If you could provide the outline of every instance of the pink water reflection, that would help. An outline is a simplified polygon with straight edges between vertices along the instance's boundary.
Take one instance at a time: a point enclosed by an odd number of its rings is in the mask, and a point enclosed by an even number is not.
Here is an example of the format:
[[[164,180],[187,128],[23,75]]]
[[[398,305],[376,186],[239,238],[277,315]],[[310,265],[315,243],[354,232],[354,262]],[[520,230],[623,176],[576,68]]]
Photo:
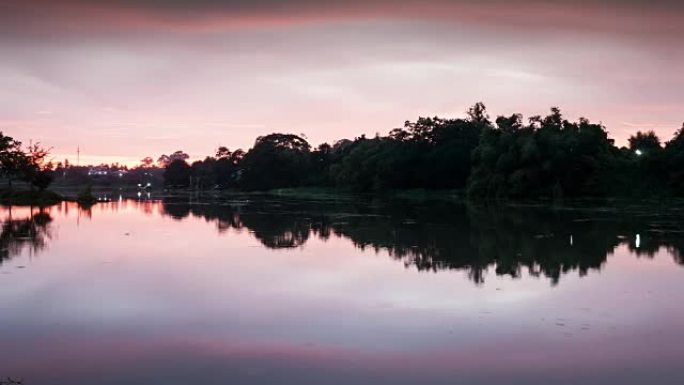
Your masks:
[[[312,235],[296,248],[266,249],[251,229],[244,227],[217,231],[217,222],[193,215],[175,221],[159,202],[124,201],[96,205],[88,212],[69,204],[43,209],[53,219],[47,224],[51,235],[46,246],[38,251],[25,246],[0,266],[0,376],[23,377],[28,384],[270,383],[333,384],[359,383],[442,384],[554,383],[679,384],[684,378],[679,368],[684,354],[684,309],[677,305],[684,288],[684,271],[664,247],[651,258],[637,258],[626,243],[614,249],[600,270],[587,275],[567,274],[557,286],[525,273],[517,279],[488,272],[485,284],[475,286],[464,271],[419,272],[391,258],[386,250],[359,249],[347,238],[337,234],[324,239]],[[41,209],[12,208],[12,219],[35,217]]]

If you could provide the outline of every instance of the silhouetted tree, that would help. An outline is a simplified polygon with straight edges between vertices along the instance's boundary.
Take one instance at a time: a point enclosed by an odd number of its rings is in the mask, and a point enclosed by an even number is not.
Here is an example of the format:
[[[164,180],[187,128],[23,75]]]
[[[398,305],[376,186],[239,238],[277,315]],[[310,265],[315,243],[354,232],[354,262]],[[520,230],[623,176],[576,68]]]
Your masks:
[[[468,110],[467,114],[469,119],[468,120],[474,123],[483,124],[481,125],[486,125],[490,124],[489,116],[487,114],[485,105],[481,102],[478,102]]]
[[[174,188],[189,187],[190,185],[191,169],[185,160],[181,159],[177,159],[172,161],[171,161],[165,169],[163,176],[165,186]]]
[[[140,167],[145,168],[149,168],[153,167],[155,162],[154,162],[153,158],[148,156],[148,157],[143,158],[140,162]]]
[[[42,191],[46,189],[52,182],[54,178],[52,172],[52,164],[44,162],[49,154],[49,150],[42,147],[39,142],[34,144],[30,145],[24,154],[20,167],[21,179],[29,183],[32,188],[35,187]]]
[[[232,187],[236,187],[239,174],[239,167],[243,157],[244,157],[244,151],[238,149],[232,152],[226,147],[219,147],[216,156],[216,161],[214,165],[214,176],[215,184],[221,188]]]
[[[373,191],[404,188],[465,188],[471,169],[471,154],[478,144],[481,131],[489,122],[484,104],[478,103],[468,111],[469,119],[443,119],[438,117],[430,118],[421,117],[415,122],[406,121],[403,128],[397,128],[391,131],[387,137],[376,137],[372,139],[360,138],[350,143],[345,143],[345,155],[338,161],[331,161],[330,173],[337,185],[360,191]]]
[[[220,146],[217,150],[215,158],[218,159],[230,158],[231,154],[231,152],[228,148],[224,146]]]
[[[676,132],[672,140],[666,143],[665,151],[667,162],[667,181],[668,185],[676,195],[684,196],[684,122],[681,128]]]
[[[628,141],[629,141],[629,146],[631,150],[638,151],[640,152],[640,154],[651,152],[656,152],[662,149],[660,140],[654,131],[649,131],[645,133],[641,132],[637,132],[636,135],[630,137]]]
[[[157,159],[157,163],[159,167],[164,168],[168,166],[171,163],[176,160],[181,160],[186,161],[190,158],[188,154],[180,150],[179,150],[169,155],[162,155]]]
[[[629,147],[631,151],[630,157],[633,161],[631,167],[631,173],[633,180],[633,189],[638,196],[649,195],[659,195],[664,192],[667,187],[667,161],[659,138],[652,130],[645,133],[639,132],[629,138]]]
[[[21,142],[18,141],[9,136],[6,136],[0,131],[0,172],[7,181],[10,188],[12,187],[12,182],[20,177],[23,167],[27,162],[25,154],[21,150]]]
[[[479,143],[473,154],[475,164],[469,185],[469,195],[474,198],[520,198],[596,196],[606,195],[606,187],[609,175],[613,144],[604,128],[583,118],[575,123],[564,120],[558,108],[552,108],[551,114],[543,118],[536,116],[531,118],[528,126],[523,126],[519,115],[497,118],[497,127],[486,126],[482,132]]]
[[[244,188],[258,190],[286,187],[293,187],[303,185],[311,168],[310,155],[310,146],[308,142],[299,136],[291,134],[272,134],[257,138],[253,148],[246,153],[241,163],[243,174],[241,180],[241,184]]]

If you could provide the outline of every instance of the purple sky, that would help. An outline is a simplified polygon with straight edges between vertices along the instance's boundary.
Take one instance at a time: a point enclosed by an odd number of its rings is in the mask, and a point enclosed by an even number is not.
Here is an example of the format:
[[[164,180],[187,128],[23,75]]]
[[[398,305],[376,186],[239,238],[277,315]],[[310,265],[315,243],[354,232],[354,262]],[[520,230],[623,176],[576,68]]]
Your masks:
[[[684,119],[684,5],[681,1],[609,0],[536,1],[470,0],[395,1],[389,0],[313,1],[123,0],[106,2],[81,0],[0,0],[0,129],[24,141],[31,139],[52,147],[56,160],[75,157],[76,146],[81,146],[81,162],[118,161],[131,164],[148,155],[155,157],[181,148],[195,158],[212,153],[218,145],[249,148],[256,136],[276,131],[305,134],[312,144],[365,134],[383,133],[421,115],[462,116],[468,106],[483,100],[492,115],[521,112],[526,115],[546,113],[551,106],[559,106],[571,120],[582,115],[605,124],[620,145],[636,130],[652,129],[668,140]]]

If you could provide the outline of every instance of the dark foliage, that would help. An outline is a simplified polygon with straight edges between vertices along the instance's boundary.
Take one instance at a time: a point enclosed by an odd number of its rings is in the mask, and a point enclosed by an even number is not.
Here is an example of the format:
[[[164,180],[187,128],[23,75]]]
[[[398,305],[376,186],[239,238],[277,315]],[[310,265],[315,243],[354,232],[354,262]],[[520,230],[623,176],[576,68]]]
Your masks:
[[[638,132],[629,139],[627,147],[616,147],[603,125],[581,118],[575,122],[568,121],[555,106],[547,116],[532,116],[525,123],[521,114],[490,118],[483,103],[477,103],[467,111],[464,118],[419,117],[415,122],[406,121],[403,127],[391,130],[387,135],[340,140],[332,144],[324,143],[313,149],[303,136],[277,133],[259,137],[248,152],[219,147],[213,156],[188,164],[190,156],[181,150],[156,158],[146,156],[138,167],[130,168],[119,165],[80,166],[58,163],[55,167],[45,161],[48,151],[35,144],[24,150],[21,143],[0,133],[0,174],[11,189],[14,181],[22,181],[32,188],[44,190],[54,181],[57,185],[84,186],[135,187],[148,190],[158,186],[199,190],[226,189],[263,190],[307,186],[333,187],[356,192],[378,192],[400,189],[447,189],[464,191],[472,199],[553,199],[593,197],[651,197],[684,196],[684,125],[665,145],[653,131]]]
[[[47,189],[54,180],[54,172],[51,170],[38,170],[33,177],[31,181],[32,185],[38,189],[39,191],[43,191]]]
[[[187,199],[178,198],[164,200],[163,213],[179,220],[191,216],[202,217],[216,224],[218,232],[244,228],[265,246],[274,249],[300,247],[313,238],[327,239],[333,237],[349,239],[359,248],[386,252],[407,267],[423,271],[464,270],[475,283],[483,283],[488,272],[517,278],[526,274],[547,278],[555,286],[563,276],[573,272],[582,276],[601,269],[609,256],[620,245],[625,245],[639,257],[652,258],[661,247],[667,249],[676,263],[684,265],[684,244],[680,232],[682,221],[681,215],[655,211],[652,207],[610,211],[591,209],[554,211],[542,208],[498,207],[494,205],[461,205],[444,202],[435,202],[418,205],[398,201],[380,202],[347,201],[326,203],[281,199],[277,201],[253,199],[238,206],[189,203]]]
[[[0,265],[5,261],[19,254],[26,248],[30,249],[34,254],[46,248],[48,242],[51,237],[50,225],[52,218],[48,213],[41,210],[36,213],[32,210],[28,218],[16,219],[11,217],[3,218],[0,228]]]
[[[172,161],[171,161],[164,171],[164,182],[167,187],[176,188],[190,187],[191,177],[191,168],[184,159],[177,159]]]
[[[669,189],[680,196],[684,196],[684,123],[681,129],[677,131],[673,139],[666,144],[664,153],[665,157],[666,182]]]
[[[527,125],[523,124],[519,115],[497,118],[497,127],[489,126],[484,128],[479,144],[473,154],[475,166],[471,178],[468,193],[473,197],[517,198],[601,196],[605,195],[607,183],[611,178],[610,172],[613,143],[602,126],[583,119],[576,123],[562,119],[560,111],[554,108],[551,114],[544,118],[532,117]]]
[[[241,186],[250,190],[263,190],[284,187],[294,187],[303,185],[307,180],[312,169],[310,145],[306,140],[296,135],[288,134],[272,134],[257,138],[254,146],[244,157],[241,163],[242,169]]]
[[[54,178],[52,171],[53,167],[51,163],[45,161],[49,154],[49,150],[44,148],[38,143],[29,145],[25,150],[22,146],[22,143],[0,132],[0,173],[6,180],[9,188],[11,189],[14,181],[19,180],[25,182],[32,188],[37,188],[41,191],[45,190],[52,182]]]

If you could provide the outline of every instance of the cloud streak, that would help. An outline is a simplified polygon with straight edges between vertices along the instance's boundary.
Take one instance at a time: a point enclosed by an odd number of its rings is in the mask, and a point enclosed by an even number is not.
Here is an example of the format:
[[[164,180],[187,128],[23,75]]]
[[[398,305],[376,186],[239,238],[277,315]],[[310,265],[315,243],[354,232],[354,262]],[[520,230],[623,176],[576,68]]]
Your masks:
[[[290,1],[263,0],[249,1],[227,1],[209,0],[193,1],[123,0],[107,2],[82,0],[7,0],[3,3],[1,20],[5,34],[28,36],[43,36],[50,34],[77,35],[87,33],[110,35],[162,32],[189,33],[212,33],[245,28],[274,28],[297,25],[376,20],[404,20],[483,25],[489,27],[531,30],[588,31],[621,34],[677,38],[674,34],[683,30],[684,5],[681,1],[609,0],[576,0],[557,2],[534,0],[505,1],[499,0],[441,0],[421,1],[367,0],[329,1],[298,0]]]

